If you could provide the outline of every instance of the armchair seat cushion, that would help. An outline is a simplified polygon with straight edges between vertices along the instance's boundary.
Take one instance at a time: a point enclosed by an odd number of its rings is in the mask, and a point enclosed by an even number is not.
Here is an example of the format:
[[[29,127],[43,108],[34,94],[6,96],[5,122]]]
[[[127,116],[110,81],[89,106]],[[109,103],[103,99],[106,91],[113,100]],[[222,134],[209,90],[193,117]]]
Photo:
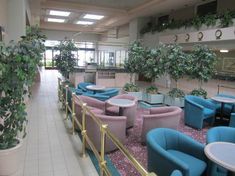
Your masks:
[[[187,164],[189,168],[190,176],[198,176],[202,174],[206,168],[207,164],[203,161],[196,158],[191,155],[175,150],[167,150],[169,153]]]
[[[215,111],[211,109],[207,108],[204,108],[203,111],[204,117],[207,118],[212,116],[215,115]]]

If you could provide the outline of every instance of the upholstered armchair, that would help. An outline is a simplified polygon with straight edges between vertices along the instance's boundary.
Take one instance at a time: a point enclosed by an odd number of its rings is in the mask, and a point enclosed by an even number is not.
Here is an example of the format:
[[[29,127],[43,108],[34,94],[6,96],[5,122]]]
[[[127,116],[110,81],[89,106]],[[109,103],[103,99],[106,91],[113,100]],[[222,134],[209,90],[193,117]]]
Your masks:
[[[182,173],[178,170],[174,170],[171,174],[170,176],[182,176]]]
[[[82,102],[87,104],[87,106],[91,111],[96,113],[99,114],[104,114],[105,112],[105,103],[96,99],[89,97],[81,95],[77,97],[82,101]],[[82,108],[78,100],[79,99],[75,99],[75,111],[77,120],[81,123],[82,121]]]
[[[231,113],[229,126],[232,127],[234,127],[235,129],[235,113]]]
[[[213,124],[216,112],[216,108],[214,104],[213,103],[202,98],[197,96],[187,95],[189,96],[185,96],[185,100],[184,117],[184,121],[186,125],[199,129],[202,129],[204,120],[212,124]]]
[[[89,91],[86,87],[90,85],[95,85],[92,83],[86,82],[82,82],[77,85],[77,89],[79,89],[83,91],[81,92],[85,92]]]
[[[188,136],[175,130],[166,128],[158,128],[150,131],[147,135],[147,141],[148,163],[148,172],[155,172],[159,176],[167,176],[171,174],[175,170],[181,171],[184,176],[198,176],[202,175],[205,171],[207,166],[206,161],[207,159],[204,153],[204,145],[194,140]]]
[[[135,106],[134,104],[133,106],[124,108],[123,113],[123,115],[127,117],[127,123],[126,128],[129,128],[134,126],[135,119],[136,117],[137,107],[138,101],[136,97],[126,94],[120,94],[122,95],[118,95],[111,98],[116,99],[124,99],[133,100],[135,102]],[[119,113],[119,107],[110,105],[106,102],[106,114],[113,115],[118,115]]]
[[[98,114],[94,112],[95,116],[101,120],[103,124],[107,124],[110,130],[117,138],[120,142],[124,144],[125,143],[126,135],[126,119],[128,119],[124,116],[107,116],[109,115]],[[87,134],[91,140],[98,151],[100,152],[100,140],[101,142],[100,133],[100,128],[97,124],[87,112],[86,121],[86,126]],[[118,149],[117,148],[108,137],[106,137],[105,144],[105,152],[110,152],[116,149]]]
[[[220,126],[222,127],[215,127],[208,130],[207,135],[207,144],[214,142],[228,142],[235,143],[235,128],[229,127],[224,127]],[[212,176],[227,176],[228,172],[227,170],[220,166],[216,164],[211,161],[209,163],[209,175]]]
[[[141,137],[141,141],[144,142],[145,142],[145,140],[147,132],[154,128],[162,128],[160,127],[168,128],[177,129],[178,127],[181,116],[182,110],[181,108],[175,106],[172,106],[168,107],[159,107],[151,108],[149,114],[145,115],[142,116],[143,120],[142,130]]]

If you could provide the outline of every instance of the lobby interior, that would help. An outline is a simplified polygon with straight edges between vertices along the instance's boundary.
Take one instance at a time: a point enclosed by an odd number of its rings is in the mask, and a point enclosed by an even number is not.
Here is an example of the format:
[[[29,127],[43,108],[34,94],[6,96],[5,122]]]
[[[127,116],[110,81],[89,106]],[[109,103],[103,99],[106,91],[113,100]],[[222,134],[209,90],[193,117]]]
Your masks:
[[[235,0],[93,0],[0,0],[0,42],[9,47],[12,40],[16,43],[21,43],[22,37],[27,35],[27,28],[36,26],[45,37],[43,49],[33,82],[27,89],[30,95],[23,95],[23,101],[27,115],[23,115],[27,120],[23,123],[27,136],[22,135],[23,129],[19,130],[17,137],[23,140],[18,157],[9,161],[5,157],[4,142],[0,141],[0,176],[91,176],[96,175],[135,176],[139,175],[148,176],[197,176],[201,175],[214,176],[235,175]],[[71,52],[74,60],[73,69],[66,75],[61,71],[56,58],[62,55],[59,44],[63,42],[72,42],[76,49]],[[1,43],[0,58],[0,105],[5,103],[3,99],[8,95],[5,90],[4,74],[5,54]],[[7,120],[13,113],[8,114],[9,109],[1,111],[0,107],[0,139],[6,140],[4,132],[9,133]],[[199,74],[192,72],[197,66],[196,50],[207,51],[202,57],[214,60],[210,62],[197,60],[203,64]],[[155,66],[162,71],[154,70],[155,62],[146,63],[152,59],[150,55],[155,52],[159,52],[158,65],[162,64],[162,68]],[[184,94],[173,98],[168,92],[173,89],[181,90],[177,94]],[[147,90],[156,88],[157,100]],[[222,145],[213,150],[213,143]],[[192,94],[193,90],[200,90],[198,95]],[[16,165],[9,173],[6,168]],[[173,67],[176,71],[169,72]],[[224,151],[229,152],[222,156]],[[164,55],[163,62],[160,57]]]

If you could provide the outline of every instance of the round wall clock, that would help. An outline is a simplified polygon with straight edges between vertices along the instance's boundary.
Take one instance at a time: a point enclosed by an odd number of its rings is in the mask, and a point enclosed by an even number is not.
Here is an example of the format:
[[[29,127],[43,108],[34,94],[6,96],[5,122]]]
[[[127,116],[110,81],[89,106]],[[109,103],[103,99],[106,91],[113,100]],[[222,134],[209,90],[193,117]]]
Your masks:
[[[203,33],[201,32],[199,32],[197,36],[199,41],[201,41],[203,37]]]
[[[185,41],[188,42],[190,38],[190,36],[191,35],[187,34],[185,36]]]
[[[218,29],[218,31],[217,29],[215,33],[216,39],[220,39],[222,35],[222,31]]]

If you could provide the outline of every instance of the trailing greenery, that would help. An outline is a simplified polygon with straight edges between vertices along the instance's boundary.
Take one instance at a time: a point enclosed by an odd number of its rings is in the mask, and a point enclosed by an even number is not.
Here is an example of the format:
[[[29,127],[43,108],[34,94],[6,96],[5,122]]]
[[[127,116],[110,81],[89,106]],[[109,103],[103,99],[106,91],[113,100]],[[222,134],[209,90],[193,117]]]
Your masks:
[[[215,71],[215,66],[217,59],[216,54],[210,49],[207,46],[203,45],[195,45],[191,57],[192,55],[191,60],[189,65],[188,63],[188,67],[191,78],[200,80],[199,81],[199,88],[201,88],[203,82],[207,82],[210,78],[211,79]]]
[[[151,94],[157,94],[158,92],[158,88],[155,86],[151,86],[146,88],[146,93]]]
[[[4,43],[0,43],[0,108],[0,149],[6,149],[11,148],[17,145],[19,141],[17,139],[20,132],[23,132],[23,138],[26,134],[25,131],[27,119],[26,116],[27,115],[25,110],[26,106],[24,102],[24,97],[27,93],[27,87],[31,86],[33,82],[37,66],[41,58],[41,54],[44,50],[43,42],[45,38],[44,36],[40,35],[38,28],[34,27],[27,30],[27,35],[24,37],[17,43],[11,42],[7,47]]]
[[[168,95],[173,98],[183,98],[185,95],[185,93],[181,90],[177,88],[174,88],[168,92]]]
[[[140,32],[142,34],[144,34],[148,32],[155,32],[155,31],[159,32],[163,31],[167,29],[178,29],[184,27],[184,28],[188,28],[193,27],[198,30],[203,26],[201,25],[206,25],[207,27],[211,26],[215,26],[218,19],[219,23],[219,26],[216,27],[228,27],[232,25],[233,25],[233,20],[235,17],[235,11],[226,10],[226,11],[220,14],[210,14],[203,16],[196,16],[191,19],[183,20],[177,20],[171,19],[168,21],[162,24],[157,24],[155,23],[156,19],[152,18],[151,18],[150,22],[147,23],[146,26],[143,27]]]
[[[146,52],[145,48],[142,45],[140,41],[134,41],[130,46],[128,52],[128,59],[125,60],[124,67],[127,70],[131,73],[131,76],[130,80],[132,83],[132,77],[134,73],[141,73],[141,72],[143,69],[143,61],[145,60]]]
[[[75,68],[74,68],[76,65],[76,59],[74,55],[73,53],[72,55],[72,51],[76,51],[77,49],[74,43],[70,40],[64,40],[57,46],[60,51],[60,54],[56,55],[54,58],[56,62],[56,66],[61,73],[64,77],[69,78],[69,73],[73,72]]]
[[[201,88],[197,89],[195,89],[190,92],[191,95],[200,96],[204,98],[208,97],[207,96],[207,94],[206,90],[205,90]]]
[[[129,92],[138,92],[139,91],[139,87],[136,87],[138,86],[132,83],[126,83],[123,88],[124,91]]]

